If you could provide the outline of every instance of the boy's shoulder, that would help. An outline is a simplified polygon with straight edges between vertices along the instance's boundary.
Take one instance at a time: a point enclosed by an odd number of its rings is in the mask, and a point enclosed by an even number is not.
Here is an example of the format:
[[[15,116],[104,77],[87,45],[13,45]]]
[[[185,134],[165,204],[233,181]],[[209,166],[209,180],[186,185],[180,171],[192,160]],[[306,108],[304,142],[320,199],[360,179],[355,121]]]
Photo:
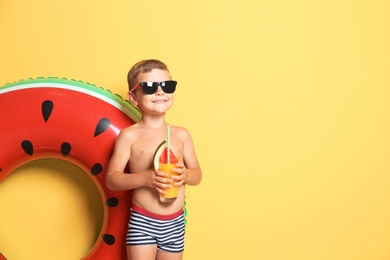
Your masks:
[[[137,127],[138,128],[137,124],[133,124],[135,125],[131,125],[124,128],[120,131],[119,135],[124,136],[128,136],[135,135],[136,131]]]
[[[172,129],[176,131],[181,131],[179,132],[183,131],[187,131],[187,129],[181,126],[175,125],[169,125],[171,129]]]
[[[134,125],[131,125],[126,127],[121,130],[121,132],[129,132],[134,131],[135,127],[135,123]]]
[[[191,135],[190,134],[189,131],[185,128],[180,126],[172,125],[171,126],[172,131],[173,131],[178,135],[183,137],[187,137]]]

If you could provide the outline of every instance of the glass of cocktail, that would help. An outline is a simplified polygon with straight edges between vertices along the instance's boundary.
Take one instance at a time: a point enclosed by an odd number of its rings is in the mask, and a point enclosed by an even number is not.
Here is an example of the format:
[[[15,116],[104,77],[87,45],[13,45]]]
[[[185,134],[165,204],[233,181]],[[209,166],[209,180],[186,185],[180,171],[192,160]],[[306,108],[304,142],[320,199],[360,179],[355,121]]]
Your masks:
[[[171,170],[175,167],[178,160],[173,153],[170,148],[170,128],[168,125],[167,130],[167,141],[164,140],[158,147],[155,152],[153,159],[154,167],[156,170],[158,169],[163,172],[167,173],[168,176],[165,178],[172,179],[172,176],[179,175]],[[165,202],[172,202],[176,199],[178,195],[179,187],[175,185],[175,182],[173,181],[170,188],[163,188],[165,194],[160,194],[160,201]]]
[[[160,192],[160,201],[165,202],[172,202],[176,199],[178,195],[179,187],[175,185],[175,183],[174,181],[171,183],[172,187],[163,189],[165,193],[166,194],[161,194]],[[171,179],[172,176],[178,175],[177,173],[173,172],[172,173],[172,169],[176,167],[176,164],[171,163],[171,164],[164,163],[160,163],[160,165],[159,170],[164,172],[168,174],[167,178],[170,179]]]

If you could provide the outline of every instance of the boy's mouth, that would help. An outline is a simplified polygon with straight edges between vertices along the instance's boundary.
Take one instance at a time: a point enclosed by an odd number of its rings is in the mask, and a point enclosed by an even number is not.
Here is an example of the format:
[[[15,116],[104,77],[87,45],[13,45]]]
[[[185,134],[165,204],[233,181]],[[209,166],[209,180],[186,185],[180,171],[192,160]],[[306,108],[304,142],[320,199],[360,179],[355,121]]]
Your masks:
[[[168,101],[166,100],[155,100],[151,102],[155,103],[164,103]]]

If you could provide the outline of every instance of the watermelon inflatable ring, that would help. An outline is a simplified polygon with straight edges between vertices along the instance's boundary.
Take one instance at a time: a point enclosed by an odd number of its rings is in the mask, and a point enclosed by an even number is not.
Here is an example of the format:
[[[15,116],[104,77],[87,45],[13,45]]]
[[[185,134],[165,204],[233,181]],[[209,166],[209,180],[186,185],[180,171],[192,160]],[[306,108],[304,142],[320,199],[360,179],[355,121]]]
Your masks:
[[[46,158],[60,159],[72,163],[84,171],[96,185],[100,193],[104,206],[103,226],[98,239],[90,251],[83,259],[126,259],[125,241],[131,201],[131,191],[112,191],[105,187],[105,171],[117,136],[124,127],[134,124],[140,119],[139,111],[121,97],[94,85],[79,81],[55,78],[37,78],[7,84],[0,88],[0,183],[17,168],[31,161]],[[0,259],[5,257],[0,254]]]

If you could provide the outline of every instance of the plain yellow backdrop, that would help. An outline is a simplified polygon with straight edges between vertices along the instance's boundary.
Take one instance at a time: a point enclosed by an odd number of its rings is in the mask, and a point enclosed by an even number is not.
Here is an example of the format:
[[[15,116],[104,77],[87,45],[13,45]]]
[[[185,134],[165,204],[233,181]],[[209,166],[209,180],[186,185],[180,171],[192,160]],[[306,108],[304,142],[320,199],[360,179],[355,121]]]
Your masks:
[[[28,78],[55,76],[90,82],[126,97],[126,73],[134,63],[144,58],[157,58],[167,63],[174,78],[179,82],[174,105],[168,116],[169,122],[187,127],[192,134],[204,174],[202,185],[187,188],[188,219],[185,260],[214,259],[315,260],[390,260],[390,3],[384,0],[274,1],[227,0],[223,1],[156,1],[96,1],[1,0],[0,5],[0,85]],[[90,249],[98,231],[100,207],[91,208],[91,200],[100,203],[94,189],[80,177],[65,181],[60,170],[49,162],[23,166],[0,185],[0,251],[10,259],[79,259]],[[80,182],[89,187],[87,192],[79,191]],[[58,214],[59,211],[71,212],[77,215]],[[46,197],[48,203],[39,203]]]

